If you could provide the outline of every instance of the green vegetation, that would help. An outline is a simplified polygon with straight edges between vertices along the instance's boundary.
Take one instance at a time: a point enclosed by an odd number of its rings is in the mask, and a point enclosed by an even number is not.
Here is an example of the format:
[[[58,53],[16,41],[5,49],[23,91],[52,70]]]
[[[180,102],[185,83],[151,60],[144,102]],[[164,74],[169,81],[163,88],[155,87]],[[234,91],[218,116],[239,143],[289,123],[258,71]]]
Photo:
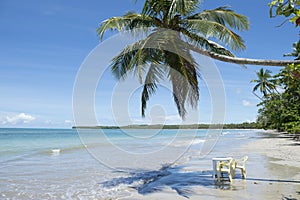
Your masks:
[[[299,11],[300,5],[300,0],[275,0],[270,3],[269,2],[270,10],[270,17],[282,16],[290,18],[288,20],[292,23],[299,27],[300,23],[300,9]]]
[[[254,122],[250,123],[246,122],[238,124],[200,124],[180,125],[164,125],[160,124],[154,125],[138,125],[118,126],[75,126],[71,128],[84,129],[221,129],[219,128],[228,129],[255,129],[259,128],[258,124]]]
[[[257,121],[260,126],[267,129],[276,129],[280,131],[286,131],[289,133],[300,134],[300,64],[289,64],[281,70],[278,74],[271,76],[270,71],[261,69],[257,74],[258,79],[253,81],[258,83],[253,90],[255,91],[260,86],[260,91],[263,95],[261,99],[259,114]],[[283,16],[288,18],[290,22],[296,25],[296,27],[300,25],[300,0],[289,0],[285,1],[281,0],[275,0],[270,3],[270,17]],[[294,56],[296,61],[300,59],[300,40],[293,44],[293,52],[283,56]],[[275,88],[281,88],[282,92],[278,92]],[[273,14],[275,10],[275,16]]]
[[[262,102],[258,105],[260,106],[258,119],[257,121],[261,127],[268,129],[276,129],[280,131],[286,131],[290,133],[300,133],[300,70],[300,65],[289,65],[282,69],[279,74],[274,75],[272,82],[276,82],[276,86],[284,91],[280,93],[275,90],[271,90],[266,94],[263,93]]]

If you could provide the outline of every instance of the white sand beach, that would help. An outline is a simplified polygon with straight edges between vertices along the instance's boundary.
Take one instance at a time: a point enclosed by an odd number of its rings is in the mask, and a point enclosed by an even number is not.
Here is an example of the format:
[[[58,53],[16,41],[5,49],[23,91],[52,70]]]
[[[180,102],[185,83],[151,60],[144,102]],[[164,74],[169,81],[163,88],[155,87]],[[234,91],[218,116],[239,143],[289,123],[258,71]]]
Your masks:
[[[250,142],[236,149],[230,149],[226,154],[234,156],[248,155],[249,159],[246,164],[247,174],[246,180],[241,179],[241,177],[238,173],[231,184],[224,182],[224,184],[216,185],[212,182],[209,182],[209,173],[201,172],[191,175],[195,169],[187,169],[177,173],[171,174],[169,179],[176,180],[176,175],[181,181],[181,183],[193,179],[195,183],[193,186],[187,184],[186,191],[183,189],[182,193],[186,192],[186,196],[182,195],[178,195],[178,191],[172,189],[163,185],[157,185],[157,192],[144,195],[139,194],[135,189],[132,189],[132,196],[123,199],[159,199],[219,199],[271,199],[278,199],[293,200],[300,199],[300,142],[297,142],[289,138],[284,138],[279,133],[273,132],[269,132],[266,136]],[[168,177],[163,178],[167,180],[161,180],[161,182],[165,181],[168,186]],[[160,191],[159,190],[161,186],[164,188]]]

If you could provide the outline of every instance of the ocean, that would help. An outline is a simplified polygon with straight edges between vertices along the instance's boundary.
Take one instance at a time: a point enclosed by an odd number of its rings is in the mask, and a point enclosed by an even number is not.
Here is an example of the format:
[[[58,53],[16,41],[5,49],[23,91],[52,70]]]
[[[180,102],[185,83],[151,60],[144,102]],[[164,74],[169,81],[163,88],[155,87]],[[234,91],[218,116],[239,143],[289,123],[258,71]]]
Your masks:
[[[116,199],[130,196],[133,191],[141,193],[154,192],[152,188],[144,184],[151,182],[158,187],[163,183],[156,177],[172,176],[172,173],[179,170],[184,171],[195,171],[200,172],[207,177],[206,181],[212,181],[210,170],[212,170],[211,158],[215,156],[227,156],[232,154],[232,147],[237,147],[256,138],[260,130],[219,130],[208,132],[210,130],[154,130],[130,129],[126,130],[112,129],[101,130],[95,129],[82,129],[78,131],[74,129],[0,129],[0,199],[105,199]],[[174,175],[172,182],[179,184]],[[235,156],[242,156],[235,152]]]

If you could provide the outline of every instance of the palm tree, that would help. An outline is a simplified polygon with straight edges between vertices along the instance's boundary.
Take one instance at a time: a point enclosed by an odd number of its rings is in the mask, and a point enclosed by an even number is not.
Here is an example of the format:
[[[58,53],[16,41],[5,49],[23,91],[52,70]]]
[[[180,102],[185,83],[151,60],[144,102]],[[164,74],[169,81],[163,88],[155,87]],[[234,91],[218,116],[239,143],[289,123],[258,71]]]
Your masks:
[[[145,115],[146,104],[152,94],[154,94],[160,81],[166,78],[172,83],[173,97],[177,107],[179,115],[184,119],[186,112],[185,103],[195,107],[199,99],[198,81],[199,75],[199,71],[198,66],[193,57],[190,51],[201,51],[211,53],[217,56],[235,57],[229,49],[236,51],[245,49],[244,43],[241,37],[230,29],[235,29],[239,31],[247,30],[249,25],[248,19],[244,16],[236,13],[227,7],[221,7],[211,10],[205,10],[201,12],[196,12],[199,6],[199,0],[146,0],[142,12],[138,13],[130,12],[120,17],[113,17],[102,22],[97,30],[100,39],[102,40],[104,33],[108,30],[128,31],[134,33],[138,30],[146,34],[146,37],[124,48],[121,53],[114,57],[111,63],[111,69],[113,74],[119,79],[125,79],[128,72],[132,72],[137,74],[141,83],[143,83],[143,89],[141,97],[142,107],[142,116]],[[219,45],[214,41],[224,44],[229,48]],[[154,43],[156,48],[152,48]]]
[[[293,52],[286,54],[283,55],[285,56],[289,56],[296,57],[295,60],[300,60],[300,39],[298,42],[294,43],[293,44]]]
[[[255,93],[255,91],[259,89],[260,91],[263,95],[263,97],[267,97],[269,93],[270,94],[273,93],[274,89],[276,92],[276,88],[275,81],[274,79],[270,79],[272,78],[271,71],[266,69],[265,71],[262,67],[258,72],[256,72],[258,79],[253,80],[250,82],[258,83],[254,86],[253,91],[253,93],[257,96]],[[261,99],[260,96],[259,98]]]

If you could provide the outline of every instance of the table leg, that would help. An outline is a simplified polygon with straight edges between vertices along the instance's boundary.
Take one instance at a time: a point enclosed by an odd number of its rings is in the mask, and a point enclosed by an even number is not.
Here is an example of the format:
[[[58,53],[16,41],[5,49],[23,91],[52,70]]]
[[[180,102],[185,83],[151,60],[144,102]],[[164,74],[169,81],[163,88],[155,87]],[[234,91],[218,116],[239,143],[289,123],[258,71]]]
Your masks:
[[[211,161],[213,162],[213,178],[216,179],[217,172],[216,167],[216,161],[215,160]]]

